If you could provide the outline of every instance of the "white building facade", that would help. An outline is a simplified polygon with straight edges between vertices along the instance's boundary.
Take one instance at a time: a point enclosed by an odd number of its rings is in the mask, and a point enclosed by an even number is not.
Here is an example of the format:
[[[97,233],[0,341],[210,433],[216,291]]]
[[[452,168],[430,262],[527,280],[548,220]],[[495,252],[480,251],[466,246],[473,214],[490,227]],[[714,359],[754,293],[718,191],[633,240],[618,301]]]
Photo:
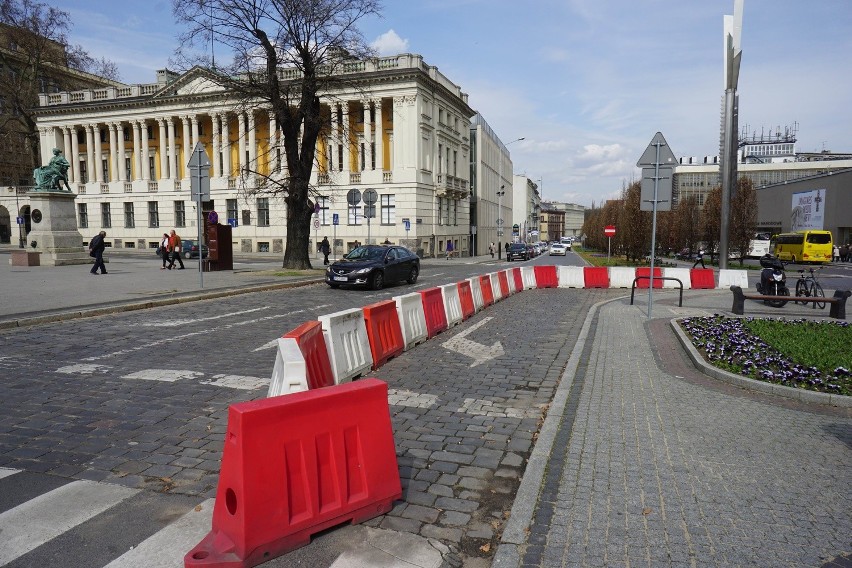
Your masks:
[[[519,240],[527,242],[539,242],[540,232],[541,200],[538,184],[524,175],[513,175],[514,194],[513,199],[513,228],[516,224],[519,229]]]
[[[202,203],[202,212],[216,211],[221,222],[231,223],[234,251],[282,253],[286,228],[284,200],[261,190],[271,180],[286,176],[282,136],[271,111],[261,105],[242,105],[215,81],[215,76],[198,67],[180,76],[161,70],[157,83],[42,95],[38,119],[43,164],[48,162],[53,148],[61,149],[71,164],[69,174],[80,230],[85,239],[104,229],[113,248],[155,248],[163,233],[174,229],[186,239],[197,235],[196,204],[191,197],[188,164],[192,150],[200,141],[210,161],[210,200]],[[359,243],[388,241],[406,246],[426,256],[439,254],[451,239],[462,255],[469,251],[469,203],[470,119],[473,115],[466,93],[417,55],[407,54],[347,64],[347,88],[320,95],[325,128],[319,139],[311,181],[318,210],[314,218],[312,252],[323,237],[333,238],[338,254]],[[9,187],[0,198],[0,220],[29,215],[26,195]],[[350,208],[345,197],[352,188],[363,191],[370,188],[380,195],[368,227],[363,204]],[[286,79],[293,71],[281,70]]]
[[[471,193],[470,198],[470,232],[474,255],[484,255],[489,253],[489,247],[492,243],[501,248],[506,241],[512,242],[512,227],[514,194],[513,187],[513,165],[509,150],[481,115],[477,114],[471,121],[470,141],[472,149],[470,167]]]

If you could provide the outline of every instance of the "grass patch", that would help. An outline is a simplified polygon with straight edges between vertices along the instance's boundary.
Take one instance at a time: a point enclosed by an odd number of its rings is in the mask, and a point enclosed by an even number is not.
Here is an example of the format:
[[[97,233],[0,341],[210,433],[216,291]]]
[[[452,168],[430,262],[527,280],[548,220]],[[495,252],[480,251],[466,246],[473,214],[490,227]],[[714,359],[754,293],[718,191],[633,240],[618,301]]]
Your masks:
[[[850,369],[849,347],[852,343],[852,327],[845,321],[823,321],[747,318],[727,318],[718,315],[704,318],[685,318],[680,325],[691,338],[694,345],[710,363],[719,368],[754,379],[787,386],[835,394],[852,395],[852,373]]]

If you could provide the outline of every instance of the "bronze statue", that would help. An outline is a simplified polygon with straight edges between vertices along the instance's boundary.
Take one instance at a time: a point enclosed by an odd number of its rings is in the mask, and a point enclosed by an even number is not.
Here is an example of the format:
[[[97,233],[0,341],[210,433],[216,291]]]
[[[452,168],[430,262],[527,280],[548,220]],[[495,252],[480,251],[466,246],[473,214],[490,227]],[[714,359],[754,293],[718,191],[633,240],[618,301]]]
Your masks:
[[[47,165],[35,169],[33,173],[35,184],[34,191],[40,191],[63,190],[62,184],[70,192],[72,191],[68,182],[67,174],[70,164],[62,154],[61,150],[54,148],[53,151],[54,156]]]

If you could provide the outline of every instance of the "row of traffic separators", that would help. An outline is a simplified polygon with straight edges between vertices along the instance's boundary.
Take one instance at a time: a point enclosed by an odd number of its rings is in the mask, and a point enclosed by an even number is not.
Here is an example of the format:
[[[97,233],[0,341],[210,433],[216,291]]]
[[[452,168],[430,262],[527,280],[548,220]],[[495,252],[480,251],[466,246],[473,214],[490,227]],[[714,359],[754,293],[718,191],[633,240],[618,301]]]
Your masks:
[[[373,378],[351,381],[507,297],[531,288],[599,288],[622,287],[626,279],[649,274],[618,267],[571,267],[546,265],[515,267],[375,303],[360,309],[343,310],[302,324],[280,338],[267,399],[234,404],[230,408],[211,532],[183,558],[185,567],[248,568],[309,543],[312,535],[340,523],[359,523],[389,511],[402,495],[389,409],[387,383]],[[659,276],[686,278],[685,288],[714,288],[713,270],[666,269]],[[719,288],[746,281],[745,274],[724,276],[720,270]]]

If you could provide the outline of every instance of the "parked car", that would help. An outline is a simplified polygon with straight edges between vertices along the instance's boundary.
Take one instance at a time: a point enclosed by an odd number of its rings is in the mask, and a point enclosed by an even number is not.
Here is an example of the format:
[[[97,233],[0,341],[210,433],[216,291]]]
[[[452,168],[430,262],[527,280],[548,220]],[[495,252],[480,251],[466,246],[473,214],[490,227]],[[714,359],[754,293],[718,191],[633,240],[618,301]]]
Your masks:
[[[326,282],[332,289],[344,285],[366,286],[375,290],[381,289],[386,283],[405,281],[412,285],[417,281],[420,270],[420,260],[416,254],[403,247],[379,245],[364,245],[356,248],[339,260],[330,265],[326,271]]]
[[[510,261],[515,260],[527,260],[531,257],[527,247],[524,243],[514,243],[510,245],[506,254],[506,260]]]
[[[554,255],[559,255],[566,256],[567,248],[566,246],[560,243],[553,243],[550,248],[549,255],[553,256]]]
[[[199,254],[197,240],[181,240],[181,256],[187,259],[194,258],[198,258]],[[207,258],[209,250],[207,245],[202,245],[202,258]],[[156,251],[157,256],[163,256],[161,251],[158,247]]]

